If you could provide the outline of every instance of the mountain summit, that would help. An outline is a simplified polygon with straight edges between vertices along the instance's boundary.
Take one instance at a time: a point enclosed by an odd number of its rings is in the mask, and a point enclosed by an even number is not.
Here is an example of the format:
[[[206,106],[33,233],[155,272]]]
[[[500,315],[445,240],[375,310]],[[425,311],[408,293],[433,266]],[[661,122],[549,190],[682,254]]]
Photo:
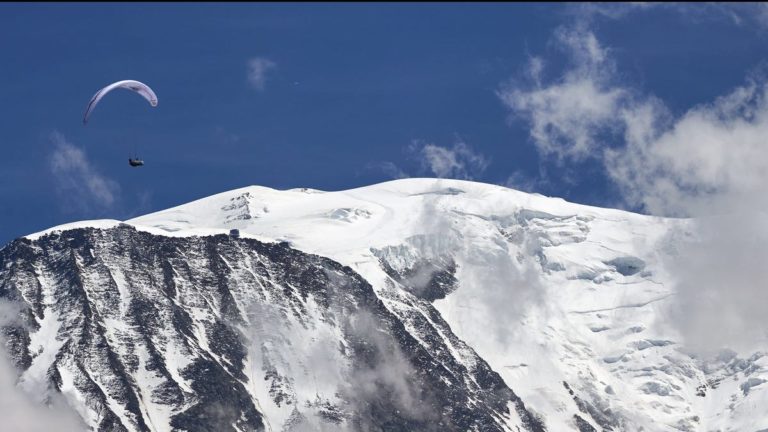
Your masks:
[[[406,179],[340,192],[297,189],[282,191],[252,185],[126,221],[88,221],[60,226],[15,240],[0,250],[0,299],[19,313],[2,328],[10,358],[20,372],[19,391],[60,394],[93,431],[338,431],[589,431],[758,430],[768,428],[768,361],[760,350],[744,356],[725,350],[707,358],[690,353],[668,316],[675,298],[674,280],[663,256],[675,253],[673,231],[685,233],[691,221],[645,216],[617,210],[590,207],[492,185],[456,180]]]

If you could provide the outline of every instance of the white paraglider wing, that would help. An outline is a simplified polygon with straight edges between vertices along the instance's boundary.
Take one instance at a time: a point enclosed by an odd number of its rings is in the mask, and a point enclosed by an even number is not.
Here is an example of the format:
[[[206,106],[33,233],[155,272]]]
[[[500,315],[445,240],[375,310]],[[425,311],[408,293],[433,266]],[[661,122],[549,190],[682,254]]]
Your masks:
[[[83,123],[86,124],[91,113],[100,100],[109,92],[117,88],[124,88],[136,92],[146,99],[150,104],[153,107],[157,106],[158,102],[157,96],[151,88],[145,84],[134,80],[123,80],[111,84],[101,89],[93,96],[88,105],[83,119]]]

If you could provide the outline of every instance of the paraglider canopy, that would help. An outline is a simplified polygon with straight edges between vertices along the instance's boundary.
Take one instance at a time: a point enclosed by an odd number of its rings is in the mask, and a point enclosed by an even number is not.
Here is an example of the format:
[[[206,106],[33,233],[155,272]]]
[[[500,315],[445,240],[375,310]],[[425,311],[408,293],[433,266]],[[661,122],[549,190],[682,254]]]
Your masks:
[[[91,99],[85,112],[83,120],[83,125],[87,124],[88,119],[95,107],[106,94],[117,88],[122,88],[130,90],[139,94],[147,100],[152,107],[156,107],[158,104],[157,96],[151,88],[145,84],[141,82],[133,80],[123,80],[111,84],[99,90]]]

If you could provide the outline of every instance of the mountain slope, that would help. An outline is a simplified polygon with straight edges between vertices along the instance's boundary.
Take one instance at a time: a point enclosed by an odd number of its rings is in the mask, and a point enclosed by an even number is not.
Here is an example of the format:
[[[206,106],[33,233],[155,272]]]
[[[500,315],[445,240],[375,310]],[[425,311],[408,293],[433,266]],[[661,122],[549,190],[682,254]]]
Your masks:
[[[25,370],[22,386],[51,381],[76,403],[91,425],[121,425],[130,430],[221,428],[285,430],[518,430],[759,430],[768,427],[768,417],[760,407],[768,406],[768,362],[761,351],[740,356],[726,350],[711,358],[698,358],[685,350],[677,332],[666,317],[675,294],[672,277],[663,257],[675,253],[673,233],[688,233],[691,221],[654,218],[615,210],[593,208],[485,184],[449,180],[407,179],[341,192],[302,189],[283,191],[248,186],[119,224],[115,221],[94,221],[59,227],[18,240],[1,251],[0,297],[22,303],[26,324],[6,328],[8,344],[19,367]],[[241,231],[239,240],[223,235],[235,227]],[[213,424],[197,424],[200,412]]]
[[[79,411],[96,430],[233,430],[292,429],[363,430],[504,430],[512,418],[536,431],[538,425],[519,399],[487,365],[453,335],[433,309],[430,317],[414,317],[421,327],[417,340],[383,305],[363,278],[333,261],[305,254],[281,244],[221,236],[173,238],[156,236],[126,226],[107,229],[82,228],[13,243],[0,254],[0,296],[25,303],[26,324],[5,329],[17,365],[26,370],[21,379],[25,386],[51,385],[79,404]],[[46,333],[47,340],[35,341],[38,333]]]

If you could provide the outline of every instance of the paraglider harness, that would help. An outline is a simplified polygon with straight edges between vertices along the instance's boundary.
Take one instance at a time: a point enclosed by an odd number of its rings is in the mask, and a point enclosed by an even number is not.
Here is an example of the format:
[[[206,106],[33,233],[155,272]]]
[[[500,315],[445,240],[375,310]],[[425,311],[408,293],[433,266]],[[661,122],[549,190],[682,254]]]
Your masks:
[[[144,161],[138,157],[138,155],[136,149],[136,145],[134,144],[133,154],[129,153],[129,156],[128,161],[130,166],[133,167],[137,167],[142,166],[144,165]]]

